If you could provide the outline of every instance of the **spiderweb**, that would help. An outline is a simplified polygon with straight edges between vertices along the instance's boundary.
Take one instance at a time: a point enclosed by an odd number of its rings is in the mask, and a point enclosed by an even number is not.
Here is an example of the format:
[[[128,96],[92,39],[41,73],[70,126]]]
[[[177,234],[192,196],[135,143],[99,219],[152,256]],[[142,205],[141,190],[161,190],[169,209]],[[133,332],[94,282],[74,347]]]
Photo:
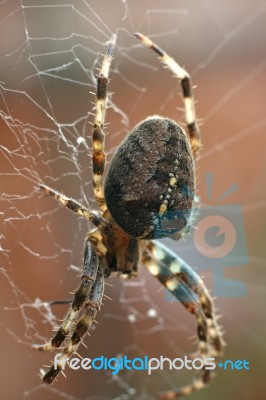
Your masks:
[[[0,182],[1,186],[0,211],[0,260],[3,307],[1,311],[3,398],[52,399],[155,399],[157,392],[180,385],[189,377],[185,372],[158,371],[148,378],[143,371],[126,371],[114,376],[108,372],[66,371],[67,379],[60,378],[52,387],[41,384],[37,373],[43,364],[50,364],[51,354],[35,353],[30,345],[48,340],[67,307],[51,305],[51,301],[71,298],[70,292],[77,287],[84,240],[88,227],[87,223],[75,217],[38,191],[37,184],[43,182],[91,207],[97,207],[92,196],[90,125],[92,118],[96,76],[105,46],[112,33],[117,33],[118,41],[112,66],[109,103],[106,145],[109,162],[116,146],[133,126],[148,115],[162,114],[183,122],[182,113],[183,104],[178,84],[149,51],[136,42],[132,35],[136,30],[147,34],[178,61],[187,68],[196,84],[197,114],[202,123],[204,146],[197,173],[203,208],[240,204],[248,261],[235,252],[223,272],[227,278],[240,282],[245,289],[244,296],[220,296],[214,289],[214,274],[212,268],[199,264],[200,255],[191,235],[185,243],[166,243],[193,266],[198,267],[208,286],[212,289],[227,335],[227,358],[250,359],[254,372],[243,372],[247,378],[240,383],[240,374],[220,372],[204,398],[262,398],[262,351],[265,347],[262,337],[264,310],[263,288],[265,253],[263,242],[265,206],[265,156],[264,151],[266,119],[263,105],[265,101],[265,36],[266,2],[249,0],[227,4],[220,0],[183,1],[83,0],[8,0],[0,2],[0,125]],[[181,357],[191,352],[195,341],[195,321],[175,302],[169,301],[159,284],[144,270],[136,280],[128,282],[109,281],[106,291],[107,298],[97,319],[98,323],[80,353],[85,357],[150,356]],[[217,274],[216,284],[220,285],[222,277]]]

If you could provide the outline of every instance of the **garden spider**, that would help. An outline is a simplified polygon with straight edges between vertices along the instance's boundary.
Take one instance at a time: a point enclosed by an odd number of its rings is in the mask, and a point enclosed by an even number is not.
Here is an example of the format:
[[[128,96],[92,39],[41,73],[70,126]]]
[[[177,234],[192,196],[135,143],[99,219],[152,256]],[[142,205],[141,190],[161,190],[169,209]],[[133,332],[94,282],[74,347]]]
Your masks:
[[[183,237],[190,229],[195,199],[195,177],[194,158],[198,153],[201,144],[200,133],[196,120],[190,75],[148,38],[139,33],[134,34],[143,44],[152,49],[181,82],[185,106],[188,138],[183,130],[175,121],[158,116],[152,116],[139,123],[127,136],[114,154],[104,185],[103,176],[105,164],[104,131],[108,78],[117,35],[112,36],[103,59],[97,83],[95,119],[92,134],[92,143],[93,155],[92,160],[93,172],[92,179],[94,192],[100,211],[91,211],[75,201],[40,183],[40,188],[77,214],[89,220],[96,227],[88,233],[85,243],[84,259],[81,271],[81,282],[74,294],[73,300],[61,325],[50,341],[43,345],[34,345],[35,349],[49,350],[63,346],[56,368],[53,364],[43,375],[44,382],[51,383],[60,372],[67,358],[72,356],[90,329],[101,306],[104,290],[104,278],[115,274],[124,278],[135,278],[140,264],[144,265],[196,319],[199,344],[199,354],[202,359],[220,355],[224,344],[214,313],[212,299],[202,280],[185,262],[160,243],[153,240],[164,237],[170,237],[177,240]],[[201,389],[210,381],[211,373],[203,366],[199,377],[190,384],[179,389],[174,389],[161,394],[161,399],[174,399]]]

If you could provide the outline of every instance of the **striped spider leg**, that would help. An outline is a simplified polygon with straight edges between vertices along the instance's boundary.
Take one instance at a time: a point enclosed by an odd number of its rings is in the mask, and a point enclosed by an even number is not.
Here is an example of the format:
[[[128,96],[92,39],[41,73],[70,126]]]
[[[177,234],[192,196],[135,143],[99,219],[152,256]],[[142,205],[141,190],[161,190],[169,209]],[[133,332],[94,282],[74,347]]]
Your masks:
[[[105,202],[102,176],[104,172],[106,155],[105,152],[105,137],[104,128],[106,108],[107,98],[107,89],[109,73],[114,49],[116,41],[116,35],[113,35],[107,46],[106,54],[105,54],[97,81],[96,102],[96,108],[94,124],[92,134],[92,139],[93,153],[92,157],[93,167],[93,174],[92,178],[93,184],[94,194],[99,206],[102,211],[106,211],[107,207]]]
[[[210,295],[202,280],[182,259],[172,252],[160,242],[149,242],[143,254],[143,264],[150,272],[191,314],[195,315],[197,322],[197,332],[199,343],[199,356],[203,359],[221,355],[224,346],[224,342],[214,314],[213,303]],[[163,400],[169,400],[178,398],[190,394],[203,388],[208,384],[213,375],[211,371],[202,367],[201,376],[190,384],[183,387],[165,392],[159,397]]]
[[[62,204],[77,214],[85,218],[95,225],[98,229],[90,232],[85,243],[84,260],[81,272],[81,282],[75,293],[69,309],[64,318],[62,323],[57,331],[50,341],[42,345],[34,345],[33,348],[39,350],[51,350],[55,348],[59,348],[65,341],[67,342],[57,362],[57,368],[53,365],[43,375],[43,380],[47,383],[51,383],[63,368],[66,362],[77,349],[82,339],[91,327],[98,309],[100,308],[102,301],[104,286],[104,273],[102,263],[102,253],[101,238],[101,233],[106,234],[111,231],[111,223],[101,216],[101,212],[93,211],[89,210],[76,201],[41,183],[39,187],[46,193],[53,197]],[[92,178],[95,197],[101,210],[106,210],[106,205],[104,199],[102,177],[104,170],[105,163],[104,140],[104,128],[107,93],[107,88],[109,72],[116,40],[116,35],[113,35],[107,45],[107,49],[103,59],[99,75],[97,80],[96,99],[96,107],[95,118],[92,135],[93,153],[93,174]]]
[[[201,135],[199,127],[197,122],[195,108],[195,102],[193,96],[193,89],[192,82],[190,76],[186,70],[181,67],[178,63],[147,37],[140,33],[135,33],[135,36],[146,46],[154,51],[158,56],[160,61],[171,70],[174,74],[180,81],[182,89],[185,107],[186,122],[189,136],[194,157],[197,156],[201,146]]]
[[[83,338],[91,327],[95,319],[96,314],[102,303],[104,288],[104,277],[103,268],[101,264],[102,258],[100,252],[98,251],[99,245],[94,238],[92,233],[90,233],[85,243],[84,255],[84,259],[81,271],[81,281],[74,294],[72,302],[59,328],[53,337],[47,343],[40,345],[34,344],[33,348],[37,350],[51,350],[60,347],[66,340],[67,342],[60,356],[57,360],[57,366],[52,365],[43,375],[44,382],[51,383],[64,367],[69,358],[75,353]],[[69,198],[46,186],[41,183],[40,188],[60,202],[62,204],[76,213],[86,218],[99,228],[96,231],[104,233],[110,232],[111,224],[98,214],[97,212],[88,210],[75,200]]]

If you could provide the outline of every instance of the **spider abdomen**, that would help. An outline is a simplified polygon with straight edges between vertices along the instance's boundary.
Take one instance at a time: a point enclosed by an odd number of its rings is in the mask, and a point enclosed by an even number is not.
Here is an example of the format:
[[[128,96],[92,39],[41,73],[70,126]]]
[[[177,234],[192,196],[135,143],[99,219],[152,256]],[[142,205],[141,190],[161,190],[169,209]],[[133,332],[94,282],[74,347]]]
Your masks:
[[[195,188],[195,180],[194,163],[189,142],[182,128],[175,122],[169,119],[155,116],[143,121],[132,130],[118,148],[112,159],[105,184],[105,197],[107,206],[115,222],[132,237],[148,239],[170,236],[179,239],[178,233],[189,228]]]

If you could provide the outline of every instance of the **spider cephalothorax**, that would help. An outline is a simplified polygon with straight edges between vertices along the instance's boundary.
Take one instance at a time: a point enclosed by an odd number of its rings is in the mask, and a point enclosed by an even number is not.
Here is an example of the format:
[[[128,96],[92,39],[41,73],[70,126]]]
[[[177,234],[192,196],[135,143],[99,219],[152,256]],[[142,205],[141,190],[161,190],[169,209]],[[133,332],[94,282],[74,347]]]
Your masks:
[[[197,154],[201,143],[200,134],[195,114],[191,80],[187,72],[144,35],[137,33],[136,37],[144,44],[156,52],[160,60],[171,69],[180,81],[184,96],[188,136],[176,122],[159,116],[149,117],[137,125],[127,136],[118,148],[112,159],[104,185],[102,178],[105,166],[104,129],[108,77],[116,39],[114,34],[108,45],[97,82],[95,119],[92,135],[92,150],[93,170],[92,179],[95,197],[98,203],[100,211],[91,211],[78,203],[41,183],[40,188],[76,213],[88,219],[96,227],[88,233],[85,243],[84,259],[81,271],[81,282],[75,292],[71,305],[58,330],[50,341],[43,345],[35,345],[35,349],[48,350],[64,346],[57,360],[57,368],[53,364],[43,375],[43,380],[47,383],[51,383],[64,367],[67,361],[75,352],[86,334],[90,329],[101,305],[104,291],[104,279],[113,274],[127,278],[133,278],[137,275],[140,264],[144,265],[196,319],[199,344],[199,355],[202,359],[219,355],[223,347],[223,341],[214,313],[212,299],[202,280],[184,261],[159,242],[152,240],[167,236],[178,240],[190,229],[195,195],[195,179],[194,158]],[[204,366],[198,379],[181,389],[174,389],[162,394],[161,398],[170,400],[193,392],[205,386],[211,378],[211,372]]]

